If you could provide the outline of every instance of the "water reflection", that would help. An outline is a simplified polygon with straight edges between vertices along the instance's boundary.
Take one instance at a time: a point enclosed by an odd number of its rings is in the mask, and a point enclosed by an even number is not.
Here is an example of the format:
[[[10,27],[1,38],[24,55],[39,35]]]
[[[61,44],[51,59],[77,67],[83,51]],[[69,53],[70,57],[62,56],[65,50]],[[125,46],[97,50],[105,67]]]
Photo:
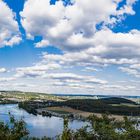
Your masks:
[[[11,114],[15,116],[16,120],[17,119],[23,118],[26,123],[27,123],[27,127],[30,132],[30,136],[42,137],[44,136],[53,137],[61,133],[63,129],[63,119],[58,117],[50,117],[52,118],[47,117],[43,117],[40,115],[35,116],[26,112],[25,110],[21,109],[18,108],[18,105],[13,105],[13,104],[11,105],[0,105],[0,120],[5,121],[3,122],[7,122],[9,121],[9,117],[8,113],[11,112]],[[74,130],[81,128],[83,126],[87,125],[87,123],[79,121],[73,120],[75,121],[73,121],[69,123],[69,127]]]

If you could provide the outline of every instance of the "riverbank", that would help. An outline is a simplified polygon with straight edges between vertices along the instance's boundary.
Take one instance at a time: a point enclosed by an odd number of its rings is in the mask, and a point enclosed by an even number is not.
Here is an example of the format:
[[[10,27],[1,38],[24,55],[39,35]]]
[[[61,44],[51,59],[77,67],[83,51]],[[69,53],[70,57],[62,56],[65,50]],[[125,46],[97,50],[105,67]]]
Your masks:
[[[140,115],[140,106],[134,102],[121,98],[108,98],[106,99],[95,100],[89,99],[75,99],[61,102],[59,101],[45,100],[47,101],[29,101],[21,102],[19,103],[19,107],[26,110],[29,113],[31,113],[35,115],[39,114],[43,116],[50,116],[48,117],[54,116],[63,117],[67,117],[75,119],[84,119],[88,117],[93,114],[99,117],[101,117],[101,114],[110,114],[109,116],[110,118],[114,118],[117,120],[123,120],[123,117],[126,116],[132,117],[134,118]]]
[[[49,113],[54,116],[58,116],[61,117],[71,115],[69,114],[73,115],[74,118],[86,118],[90,116],[91,115],[96,115],[98,117],[102,117],[102,114],[100,113],[93,113],[84,111],[78,110],[68,107],[48,107],[46,108],[41,108],[36,110],[38,114],[42,114],[42,112],[46,112]],[[117,120],[123,120],[124,116],[120,115],[109,115],[110,118],[115,118]]]
[[[50,117],[44,117],[41,115],[34,115],[30,114],[23,109],[19,108],[17,104],[3,104],[5,105],[0,105],[0,122],[4,122],[9,123],[9,113],[10,111],[11,115],[15,117],[15,119],[19,120],[22,119],[24,120],[26,124],[26,128],[29,130],[30,134],[29,136],[32,137],[36,137],[41,139],[39,140],[43,140],[40,138],[44,137],[44,136],[53,138],[58,135],[62,134],[63,130],[63,122],[64,122],[63,118],[59,117],[52,116]],[[83,127],[89,124],[88,122],[77,120],[73,120],[69,121],[69,128],[74,131]],[[1,140],[3,140],[4,139],[0,139]],[[36,140],[38,140],[37,138]]]

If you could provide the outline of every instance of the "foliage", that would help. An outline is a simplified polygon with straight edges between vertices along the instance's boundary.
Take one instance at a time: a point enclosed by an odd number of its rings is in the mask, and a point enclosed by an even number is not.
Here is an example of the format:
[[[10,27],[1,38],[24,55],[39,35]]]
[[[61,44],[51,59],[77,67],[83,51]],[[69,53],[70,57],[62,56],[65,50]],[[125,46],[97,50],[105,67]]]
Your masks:
[[[40,108],[44,108],[48,106],[67,106],[72,108],[95,113],[104,113],[108,112],[111,114],[121,115],[134,116],[140,116],[140,105],[139,105],[132,101],[127,99],[122,98],[112,97],[113,98],[97,99],[73,99],[65,101],[42,101],[44,102],[30,101],[20,102],[19,105],[19,107],[25,109],[28,113],[37,114],[36,109]]]
[[[71,107],[75,109],[83,110],[84,111],[100,113],[104,113],[108,112],[112,114],[122,115],[135,116],[140,116],[140,106],[136,105],[137,106],[130,106],[124,105],[122,104],[127,104],[129,103],[130,105],[134,105],[135,103],[131,101],[121,98],[109,98],[105,99],[101,99],[97,100],[91,99],[74,99],[63,102],[57,105],[67,106]],[[113,106],[113,104],[117,104],[120,106]]]
[[[28,131],[27,131],[25,122],[21,119],[22,120],[16,120],[9,112],[10,118],[10,123],[8,124],[3,123],[5,122],[0,122],[0,140],[18,140],[22,138],[27,135],[28,135]]]
[[[40,139],[38,138],[29,137],[25,122],[21,119],[22,120],[16,120],[11,114],[10,117],[10,123],[9,125],[2,122],[0,124],[0,140],[140,140],[140,129],[139,131],[138,126],[140,123],[136,120],[132,120],[126,117],[125,116],[123,120],[117,120],[108,116],[107,114],[103,114],[102,117],[98,117],[94,115],[88,117],[87,120],[89,123],[90,124],[86,126],[79,129],[75,131],[72,131],[68,126],[69,121],[68,118],[64,118],[64,126],[62,134],[51,139],[51,138],[44,137]]]
[[[62,135],[61,140],[71,140],[71,137],[72,133],[70,129],[68,127],[68,119],[66,118],[64,118],[64,129]]]
[[[120,120],[120,121],[113,118],[110,118],[107,114],[103,114],[102,117],[98,117],[94,115],[90,116],[89,116],[88,120],[90,123],[90,125],[85,127],[81,128],[75,132],[69,129],[68,126],[68,120],[66,119],[64,119],[64,129],[62,135],[62,137],[58,140],[140,140],[140,131],[137,126],[140,123],[137,121],[128,119],[127,117],[124,117],[124,120]]]

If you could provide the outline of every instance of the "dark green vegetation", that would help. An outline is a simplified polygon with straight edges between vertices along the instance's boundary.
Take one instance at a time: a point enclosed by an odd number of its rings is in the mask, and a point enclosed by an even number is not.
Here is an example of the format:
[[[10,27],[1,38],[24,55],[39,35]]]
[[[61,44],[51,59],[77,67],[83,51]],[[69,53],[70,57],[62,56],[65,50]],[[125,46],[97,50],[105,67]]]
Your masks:
[[[99,99],[105,103],[110,104],[125,104],[123,103],[130,104],[136,104],[136,103],[130,100],[123,98],[114,97],[110,98],[107,98]]]
[[[18,104],[19,108],[21,108],[27,111],[28,113],[36,115],[37,113],[36,109],[41,108],[45,106],[45,102],[41,103],[41,104],[37,102],[30,101],[26,101],[24,102],[19,102]]]
[[[114,97],[113,98],[109,98],[99,99],[98,100],[94,99],[75,99],[64,101],[43,101],[45,102],[29,101],[21,102],[19,103],[19,107],[25,109],[28,113],[37,114],[36,109],[43,108],[45,108],[49,106],[67,106],[76,109],[89,112],[96,113],[107,113],[119,115],[136,116],[140,116],[140,105],[139,105],[134,102],[133,101],[122,98],[118,98]]]
[[[70,100],[63,102],[60,103],[60,105],[72,107],[72,108],[81,110],[91,112],[101,113],[105,113],[107,112],[111,114],[134,116],[140,116],[140,106],[136,104],[136,103],[126,99],[120,98],[106,98],[104,99],[95,100],[91,99],[76,99]],[[117,107],[116,105],[117,103]]]
[[[37,138],[33,138],[29,137],[29,133],[27,129],[26,130],[26,125],[24,121],[22,119],[18,121],[14,119],[14,117],[10,115],[10,124],[4,124],[2,121],[0,124],[0,140],[140,140],[140,131],[137,126],[140,122],[136,121],[130,120],[126,117],[122,120],[115,120],[114,118],[110,118],[106,115],[103,115],[103,116],[99,118],[99,117],[93,115],[86,119],[90,124],[90,125],[82,128],[76,131],[72,131],[68,126],[68,119],[64,119],[64,128],[63,133],[58,136],[54,138],[49,138],[45,137],[41,139]],[[65,99],[64,97],[59,97],[52,95],[41,94],[39,95],[36,93],[31,93],[5,92],[0,95],[0,99],[1,103],[7,102],[5,103],[15,102],[18,98],[19,107],[25,109],[26,111],[35,115],[37,115],[37,113],[36,109],[47,108],[45,107],[52,106],[68,106],[77,109],[89,112],[106,113],[106,112],[112,114],[140,116],[140,106],[134,102],[126,99],[120,98],[111,98],[97,99],[99,100],[93,99],[73,99],[69,98]],[[46,115],[51,117],[51,114],[46,114],[46,111],[45,114],[41,114],[45,116],[47,116]],[[14,96],[15,101],[11,100],[7,100],[13,98]]]
[[[100,117],[100,118],[96,116],[89,116],[89,118],[87,118],[87,121],[91,124],[75,131],[72,131],[68,126],[68,119],[66,118],[64,118],[64,128],[62,134],[59,135],[54,138],[49,138],[45,137],[41,139],[37,138],[33,138],[29,137],[29,133],[27,129],[26,130],[26,125],[24,121],[22,119],[20,120],[15,120],[15,118],[14,117],[10,115],[10,124],[6,124],[2,122],[0,122],[0,140],[140,140],[140,131],[138,128],[138,126],[139,122],[137,121],[131,120],[126,117],[124,117],[124,120],[120,121],[113,119],[115,118],[110,118],[105,114]]]
[[[75,132],[71,131],[68,127],[68,120],[64,120],[64,130],[62,134],[61,140],[140,140],[140,130],[137,129],[138,122],[136,121],[132,121],[130,120],[126,117],[125,116],[123,121],[117,121],[113,118],[110,119],[105,113],[100,119],[99,117],[92,115],[94,116],[89,116],[88,121],[90,122],[91,126],[87,126],[80,129]]]
[[[26,125],[24,121],[22,119],[18,121],[19,120],[15,120],[15,118],[11,115],[9,113],[10,117],[10,124],[5,124],[4,122],[0,122],[0,140],[19,140],[23,137],[29,134],[28,130],[26,129]]]
[[[8,100],[0,100],[0,104],[17,104],[19,102]]]
[[[70,113],[66,111],[61,111],[57,110],[53,111],[55,110],[52,111],[59,114],[70,114]],[[47,111],[51,111],[53,110],[49,110]]]

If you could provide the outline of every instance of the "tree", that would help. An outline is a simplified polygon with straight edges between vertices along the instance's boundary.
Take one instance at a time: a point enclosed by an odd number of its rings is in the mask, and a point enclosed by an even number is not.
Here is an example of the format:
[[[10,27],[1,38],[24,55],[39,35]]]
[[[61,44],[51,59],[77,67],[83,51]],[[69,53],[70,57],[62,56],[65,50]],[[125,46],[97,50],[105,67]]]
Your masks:
[[[90,124],[86,126],[79,129],[75,131],[72,131],[68,126],[68,122],[69,122],[68,118],[64,118],[64,126],[63,130],[62,135],[61,135],[57,137],[56,135],[55,139],[60,140],[140,140],[140,131],[137,126],[139,125],[139,122],[134,120],[132,120],[126,117],[125,116],[123,120],[117,120],[108,116],[107,114],[103,114],[102,117],[100,117],[93,115],[88,117],[87,120],[89,123]],[[16,120],[10,113],[10,123],[8,124],[6,124],[2,122],[0,122],[0,140],[51,140],[51,138],[46,137],[40,138],[42,139],[36,138],[32,138],[28,136],[29,133],[27,129],[26,130],[26,125],[24,121],[22,119],[20,120]]]
[[[24,121],[22,119],[20,120],[16,120],[9,112],[10,119],[10,123],[8,124],[3,123],[5,122],[0,122],[0,140],[19,140],[24,137],[28,135],[29,133],[27,129],[26,130],[26,125]]]
[[[71,131],[68,127],[68,118],[64,118],[64,128],[61,138],[61,140],[71,140],[72,136],[72,132]]]

